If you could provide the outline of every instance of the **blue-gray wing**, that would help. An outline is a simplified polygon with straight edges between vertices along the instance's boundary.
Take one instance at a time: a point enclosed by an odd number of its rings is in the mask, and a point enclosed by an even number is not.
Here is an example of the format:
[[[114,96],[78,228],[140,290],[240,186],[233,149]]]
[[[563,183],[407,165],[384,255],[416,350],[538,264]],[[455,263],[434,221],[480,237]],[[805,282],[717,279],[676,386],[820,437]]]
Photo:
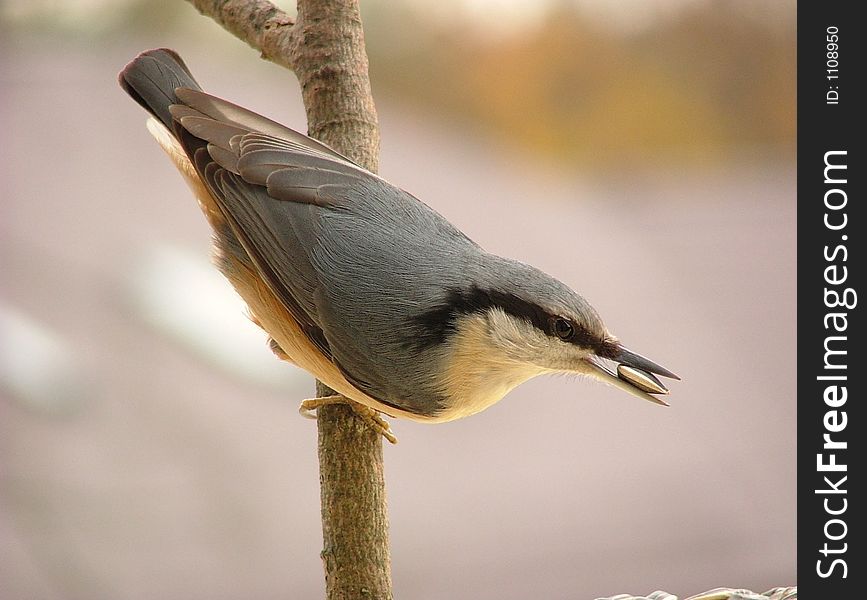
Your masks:
[[[225,101],[196,90],[180,88],[174,92],[181,103],[169,107],[180,140],[238,238],[269,286],[324,354],[329,357],[354,384],[379,401],[415,412],[433,412],[436,402],[410,381],[418,382],[419,357],[408,356],[407,339],[410,316],[442,300],[437,291],[458,284],[463,263],[479,248],[431,208],[317,141]]]

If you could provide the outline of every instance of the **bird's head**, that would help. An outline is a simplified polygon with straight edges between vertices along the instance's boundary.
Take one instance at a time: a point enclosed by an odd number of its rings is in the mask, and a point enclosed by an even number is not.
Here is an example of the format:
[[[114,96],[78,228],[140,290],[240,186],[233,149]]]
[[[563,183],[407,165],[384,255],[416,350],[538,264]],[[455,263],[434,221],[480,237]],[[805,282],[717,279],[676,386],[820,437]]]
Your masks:
[[[461,289],[452,289],[443,303],[423,317],[427,330],[439,338],[428,342],[441,344],[445,349],[447,387],[472,392],[473,386],[495,388],[501,380],[503,393],[535,375],[547,373],[561,373],[587,375],[651,402],[666,405],[658,396],[669,392],[655,375],[679,379],[674,373],[626,348],[608,330],[597,312],[585,299],[557,280],[529,265],[509,265],[508,271]]]

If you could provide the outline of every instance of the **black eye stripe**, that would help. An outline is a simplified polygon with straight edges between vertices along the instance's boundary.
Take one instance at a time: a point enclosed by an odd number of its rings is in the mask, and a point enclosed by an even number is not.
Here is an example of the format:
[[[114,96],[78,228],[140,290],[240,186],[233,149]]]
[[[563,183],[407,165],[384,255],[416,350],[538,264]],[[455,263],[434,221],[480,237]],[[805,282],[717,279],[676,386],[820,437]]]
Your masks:
[[[482,313],[493,308],[498,308],[517,318],[523,319],[547,335],[558,338],[571,344],[589,348],[601,347],[603,341],[575,321],[563,316],[549,313],[539,306],[512,294],[495,290],[473,287],[468,290],[451,289],[439,304],[411,319],[410,323],[416,328],[416,333],[409,342],[409,346],[416,350],[421,350],[443,344],[454,332],[459,316],[476,313]],[[572,329],[572,334],[562,338],[555,329],[555,323],[559,320],[565,321]],[[563,334],[567,334],[566,327],[561,327]]]
[[[549,318],[547,334],[572,344],[587,348],[600,349],[604,346],[605,342],[600,340],[580,324],[566,317],[553,316]]]

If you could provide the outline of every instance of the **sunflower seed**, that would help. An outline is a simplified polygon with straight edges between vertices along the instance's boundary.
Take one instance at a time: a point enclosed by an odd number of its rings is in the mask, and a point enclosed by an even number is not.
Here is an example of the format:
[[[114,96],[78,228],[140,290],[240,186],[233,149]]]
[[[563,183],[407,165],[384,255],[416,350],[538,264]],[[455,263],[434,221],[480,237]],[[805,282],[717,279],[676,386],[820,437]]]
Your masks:
[[[620,379],[626,381],[645,392],[655,394],[669,394],[668,389],[653,375],[645,371],[632,367],[621,364],[617,368],[617,374]]]

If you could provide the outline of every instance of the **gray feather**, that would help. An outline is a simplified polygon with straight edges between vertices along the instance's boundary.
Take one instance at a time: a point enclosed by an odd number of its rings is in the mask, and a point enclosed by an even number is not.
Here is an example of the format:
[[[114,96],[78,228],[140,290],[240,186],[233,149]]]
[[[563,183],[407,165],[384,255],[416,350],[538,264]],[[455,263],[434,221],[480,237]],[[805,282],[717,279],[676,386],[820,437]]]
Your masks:
[[[230,124],[218,122],[208,117],[190,116],[182,116],[179,120],[181,126],[190,134],[200,139],[225,149],[230,150],[230,139],[236,136],[244,136],[249,131]]]
[[[181,58],[172,49],[160,48],[141,53],[119,73],[118,80],[122,88],[137,102],[162,122],[167,128],[172,129],[172,118],[169,112],[169,106],[178,102],[175,92],[177,88],[187,88],[198,90],[200,88]]]
[[[206,147],[208,153],[219,166],[235,174],[240,174],[238,163],[239,158],[237,154],[231,151],[209,143]]]
[[[198,86],[191,90],[192,86],[184,86],[188,89],[177,90],[177,96],[184,104],[221,122],[237,125],[250,131],[257,131],[278,138],[296,141],[301,145],[311,147],[322,153],[350,163],[352,162],[323,143],[308,137],[261,115],[227,101],[202,92]]]

